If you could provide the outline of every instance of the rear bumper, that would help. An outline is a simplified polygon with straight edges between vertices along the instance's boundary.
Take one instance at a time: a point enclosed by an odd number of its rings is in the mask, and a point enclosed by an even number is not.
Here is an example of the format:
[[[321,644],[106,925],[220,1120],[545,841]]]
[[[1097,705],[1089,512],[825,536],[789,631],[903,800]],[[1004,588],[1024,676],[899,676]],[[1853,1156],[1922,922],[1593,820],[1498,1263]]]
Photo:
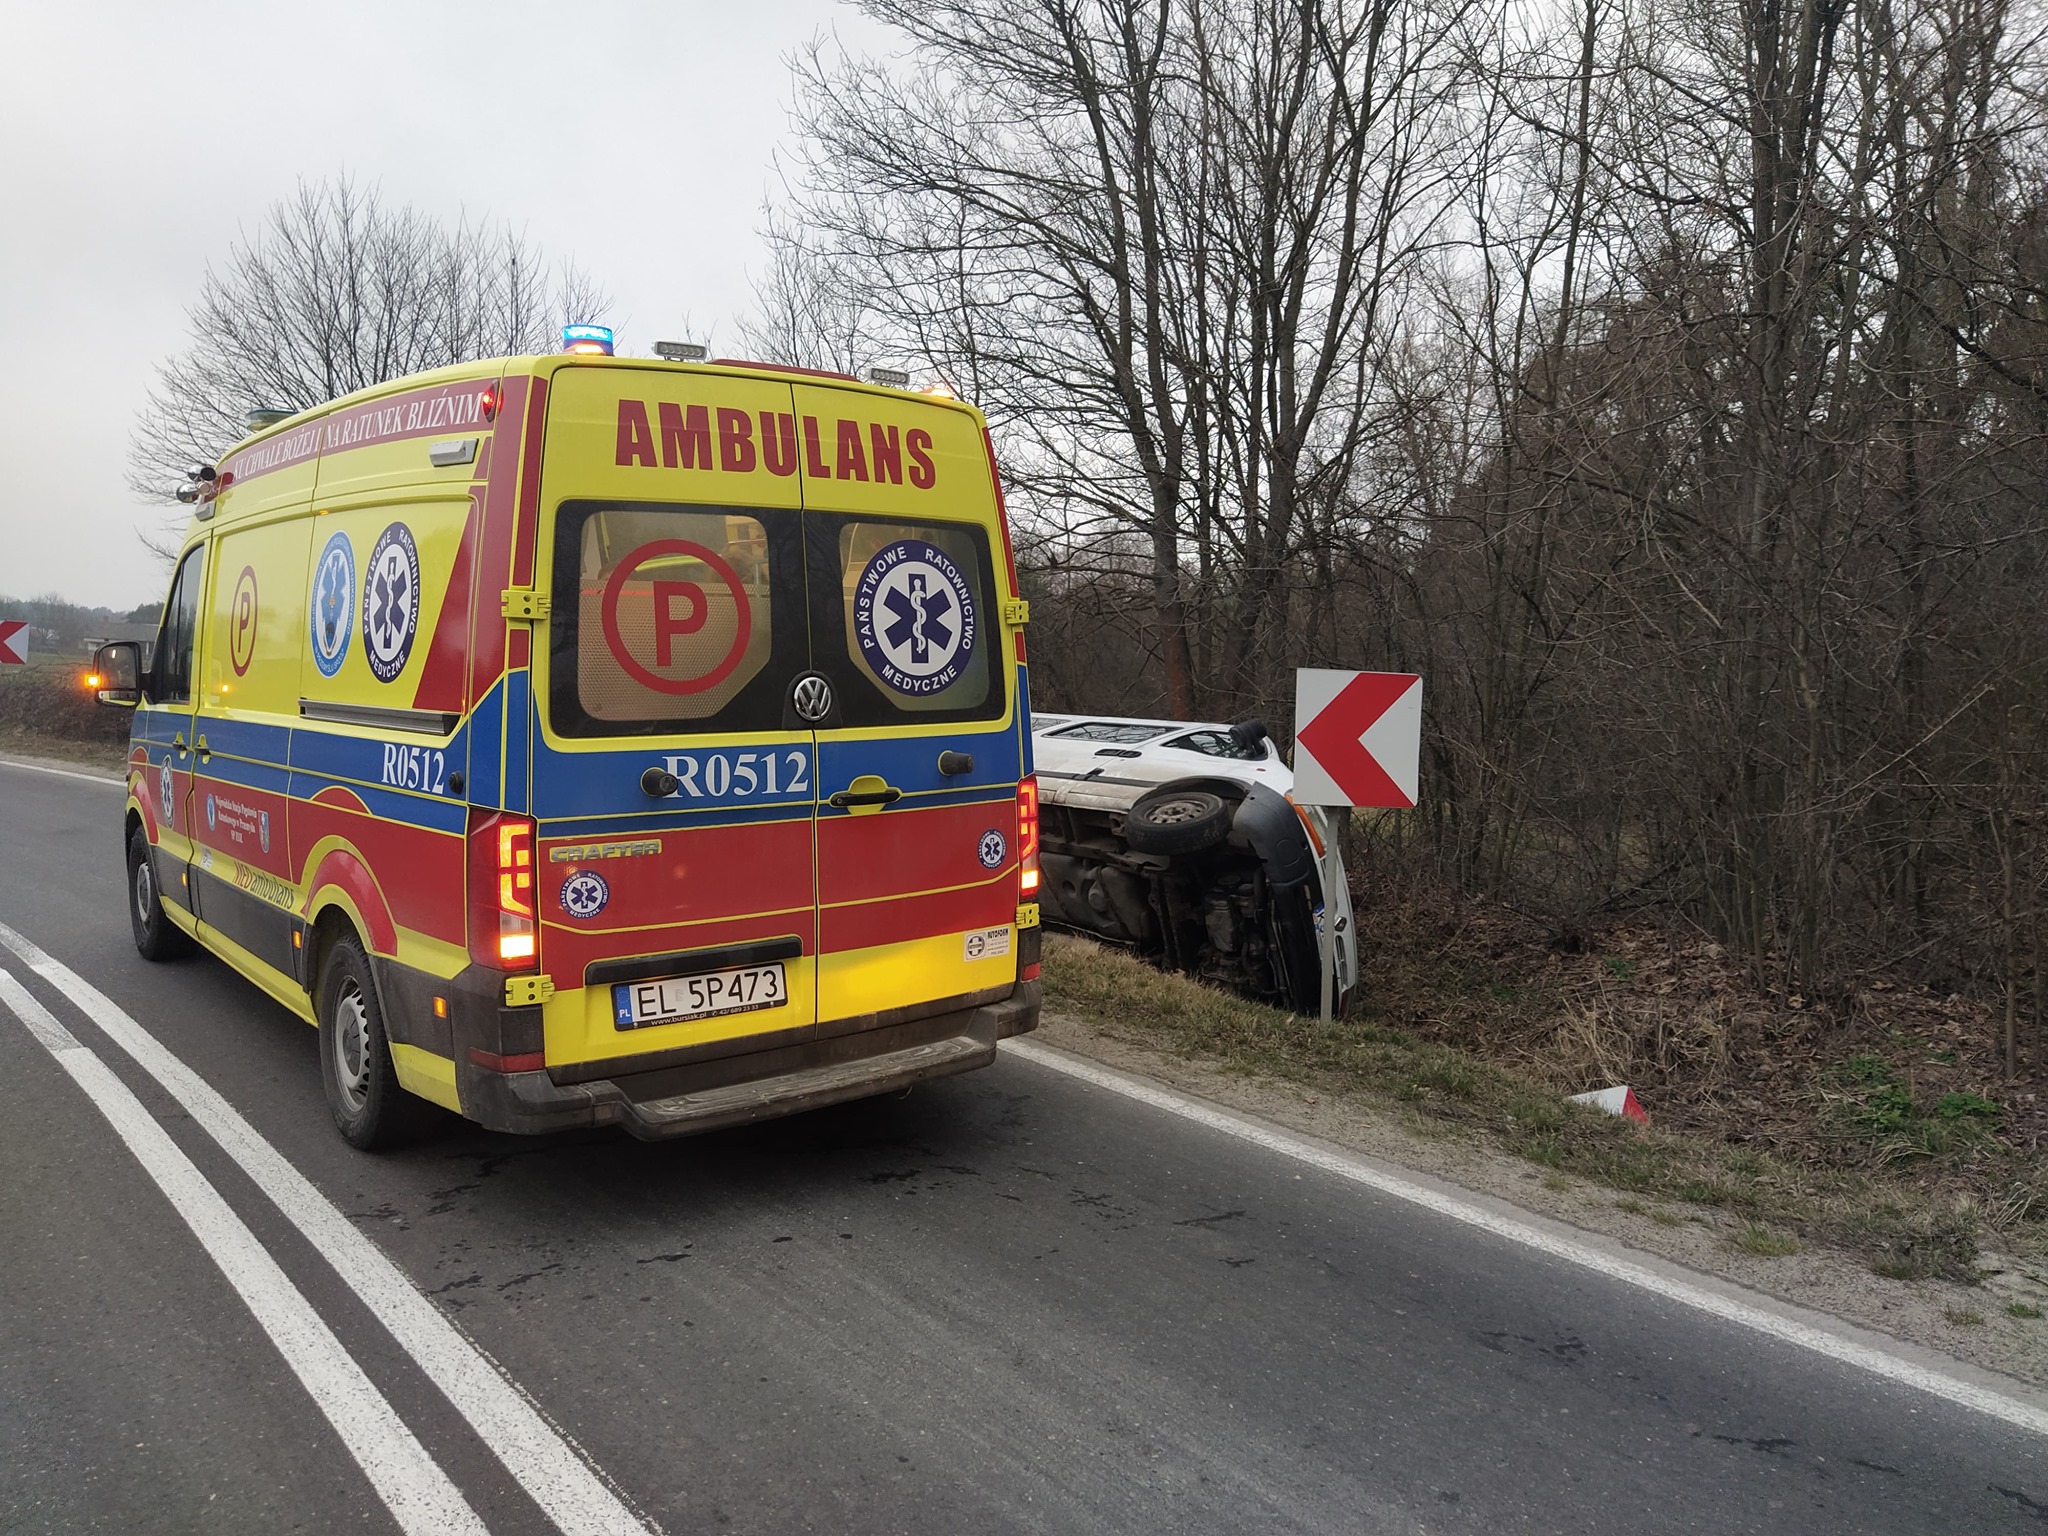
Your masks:
[[[1001,1001],[791,1045],[773,1046],[655,1070],[579,1082],[558,1082],[546,1071],[495,1072],[457,1056],[458,1090],[463,1114],[492,1130],[534,1132],[586,1126],[619,1125],[641,1139],[660,1139],[737,1125],[900,1089],[920,1081],[986,1066],[994,1060],[998,1040],[1035,1029],[1042,1001],[1038,982],[1026,980]]]

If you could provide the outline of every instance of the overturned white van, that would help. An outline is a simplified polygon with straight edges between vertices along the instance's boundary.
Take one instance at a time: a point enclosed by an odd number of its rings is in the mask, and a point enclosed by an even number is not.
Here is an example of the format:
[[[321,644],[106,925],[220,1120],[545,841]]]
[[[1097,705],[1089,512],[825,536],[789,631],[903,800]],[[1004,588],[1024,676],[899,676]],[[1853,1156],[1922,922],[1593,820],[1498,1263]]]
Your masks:
[[[1293,774],[1262,726],[1251,720],[1234,725],[1033,712],[1031,731],[1042,799],[1041,906],[1045,922],[1117,943],[1158,964],[1287,1008],[1313,1013],[1320,1005],[1325,965],[1340,1009],[1357,980],[1356,938],[1342,858],[1330,820],[1322,809],[1292,803]]]

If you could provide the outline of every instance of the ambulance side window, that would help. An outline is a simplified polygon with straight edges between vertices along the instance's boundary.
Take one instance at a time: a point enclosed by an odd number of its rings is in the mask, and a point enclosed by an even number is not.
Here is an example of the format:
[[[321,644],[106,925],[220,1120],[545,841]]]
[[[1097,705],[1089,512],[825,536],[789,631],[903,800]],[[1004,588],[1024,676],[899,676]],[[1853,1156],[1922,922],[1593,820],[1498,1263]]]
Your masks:
[[[158,704],[189,703],[200,597],[203,584],[205,548],[194,549],[181,563],[164,613],[152,662],[150,701]]]

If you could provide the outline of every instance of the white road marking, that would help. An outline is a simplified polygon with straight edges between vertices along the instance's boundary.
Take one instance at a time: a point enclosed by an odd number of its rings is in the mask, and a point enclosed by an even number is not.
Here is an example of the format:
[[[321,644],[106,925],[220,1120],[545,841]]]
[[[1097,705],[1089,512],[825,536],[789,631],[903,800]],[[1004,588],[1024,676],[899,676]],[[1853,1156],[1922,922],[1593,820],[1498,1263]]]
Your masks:
[[[127,778],[60,768],[42,763],[29,762],[9,757],[0,757],[0,766],[41,773],[107,786],[127,788]]]
[[[1845,1325],[1742,1299],[1646,1263],[1625,1258],[1380,1169],[1372,1164],[1153,1084],[1037,1044],[1015,1039],[1003,1043],[1002,1052],[1095,1086],[1660,1297],[1995,1418],[2038,1435],[2048,1436],[2048,1408],[1849,1336]]]
[[[218,1093],[110,999],[16,931],[0,923],[0,942],[58,989],[177,1099],[336,1270],[566,1536],[648,1536],[650,1529],[514,1382],[421,1293],[397,1266]]]
[[[186,1223],[297,1376],[404,1531],[414,1536],[462,1533],[488,1536],[484,1523],[270,1254],[139,1100],[93,1051],[81,1044],[8,972],[0,969],[0,1003],[12,1011],[91,1100]]]

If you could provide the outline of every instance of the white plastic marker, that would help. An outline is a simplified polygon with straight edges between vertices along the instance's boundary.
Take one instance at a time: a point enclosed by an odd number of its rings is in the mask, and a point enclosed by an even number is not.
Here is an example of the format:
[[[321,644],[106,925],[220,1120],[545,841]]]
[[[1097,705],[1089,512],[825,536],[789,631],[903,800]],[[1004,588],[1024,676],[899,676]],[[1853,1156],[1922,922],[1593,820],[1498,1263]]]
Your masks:
[[[1276,1129],[1040,1045],[1010,1039],[1002,1051],[1411,1204],[1691,1308],[1988,1415],[2038,1435],[2048,1436],[2048,1409],[1892,1353],[1799,1317],[1740,1299],[1607,1252],[1378,1169],[1366,1162],[1316,1145]]]
[[[8,972],[0,969],[0,999],[88,1096],[178,1212],[297,1376],[407,1536],[465,1533],[487,1536],[487,1528],[454,1485],[272,1257],[146,1108],[93,1051],[81,1044]]]
[[[12,928],[0,923],[0,942],[63,994],[180,1102],[329,1263],[448,1399],[565,1536],[648,1536],[650,1529],[528,1398],[412,1284],[408,1277],[209,1085],[96,988]]]

